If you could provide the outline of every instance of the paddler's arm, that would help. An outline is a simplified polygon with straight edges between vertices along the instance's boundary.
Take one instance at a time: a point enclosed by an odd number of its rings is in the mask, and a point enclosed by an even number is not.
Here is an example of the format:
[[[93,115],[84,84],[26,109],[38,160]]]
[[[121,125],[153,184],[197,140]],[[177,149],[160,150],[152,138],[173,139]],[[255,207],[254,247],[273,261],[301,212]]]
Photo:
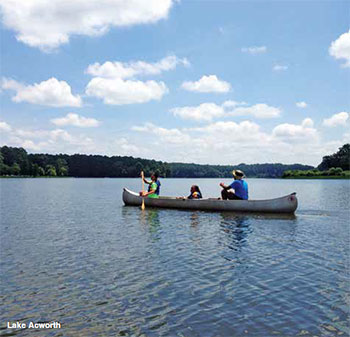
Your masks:
[[[224,189],[227,190],[231,189],[231,186],[228,186],[223,183],[218,184]]]
[[[147,184],[149,185],[153,182],[151,181],[147,181],[144,177],[143,181]]]
[[[142,195],[145,197],[156,192],[157,191],[153,189],[153,190],[148,191],[150,192],[146,192]]]
[[[143,175],[143,180],[146,184],[150,185],[152,182],[153,181],[149,181],[144,178],[144,177]],[[141,176],[142,178],[142,174],[141,172]]]

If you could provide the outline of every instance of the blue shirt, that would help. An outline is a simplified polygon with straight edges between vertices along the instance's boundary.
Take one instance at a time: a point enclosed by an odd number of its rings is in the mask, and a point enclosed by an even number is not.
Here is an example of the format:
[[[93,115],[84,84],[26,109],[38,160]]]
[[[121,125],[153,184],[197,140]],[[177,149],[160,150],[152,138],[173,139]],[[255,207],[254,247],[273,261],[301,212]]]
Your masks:
[[[234,180],[229,186],[235,190],[235,194],[242,199],[247,200],[248,198],[248,187],[247,183],[243,180]]]
[[[160,188],[161,184],[159,180],[156,181],[157,187],[156,192],[155,192],[158,196],[160,193]]]

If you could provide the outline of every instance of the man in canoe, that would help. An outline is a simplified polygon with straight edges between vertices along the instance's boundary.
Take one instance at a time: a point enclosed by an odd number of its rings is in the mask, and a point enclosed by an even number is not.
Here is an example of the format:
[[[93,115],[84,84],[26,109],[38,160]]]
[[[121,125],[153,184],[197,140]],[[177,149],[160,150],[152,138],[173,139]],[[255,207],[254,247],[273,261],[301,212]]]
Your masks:
[[[155,172],[151,175],[151,181],[149,181],[144,178],[143,179],[144,182],[149,185],[148,190],[148,192],[140,192],[140,195],[146,197],[146,196],[150,198],[159,198],[160,188],[161,185],[159,180],[158,179],[158,174],[159,173]]]
[[[247,183],[243,180],[244,174],[242,171],[238,170],[233,170],[232,172],[234,179],[234,180],[231,184],[227,186],[223,183],[219,183],[222,188],[221,195],[223,200],[247,200],[248,198],[248,187]]]

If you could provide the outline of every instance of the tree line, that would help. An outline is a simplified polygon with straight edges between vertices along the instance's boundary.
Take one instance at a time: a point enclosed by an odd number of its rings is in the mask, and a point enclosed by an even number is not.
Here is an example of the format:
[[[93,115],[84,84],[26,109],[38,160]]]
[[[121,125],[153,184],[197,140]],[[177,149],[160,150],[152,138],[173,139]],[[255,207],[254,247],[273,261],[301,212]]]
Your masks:
[[[284,172],[282,177],[285,178],[310,178],[333,177],[346,178],[350,178],[350,172],[348,171],[343,171],[342,168],[338,167],[333,167],[328,170],[325,170],[321,171],[317,169],[308,170],[304,171],[300,170],[288,170]]]
[[[150,176],[151,173],[157,171],[161,177],[184,178],[219,178],[232,177],[232,169],[241,169],[248,177],[271,178],[278,178],[282,177],[285,171],[290,172],[305,172],[315,170],[313,166],[298,164],[286,165],[278,163],[254,164],[241,164],[233,166],[229,165],[204,165],[189,163],[170,163],[127,156],[116,156],[88,155],[76,154],[72,155],[62,154],[29,154],[22,148],[4,146],[0,148],[0,176],[31,176],[35,177],[42,176],[99,177],[139,177],[140,171],[143,170],[146,176]],[[339,167],[343,170],[349,170],[349,152],[350,144],[345,144],[336,154],[324,157],[322,162],[318,167],[319,170],[325,171],[333,167]]]
[[[340,168],[344,171],[350,170],[350,143],[347,143],[340,147],[338,151],[335,153],[331,155],[324,156],[322,162],[317,166],[318,170],[323,171],[328,170],[331,168]]]
[[[307,177],[312,178],[332,177],[337,178],[350,178],[350,144],[344,144],[337,152],[331,155],[324,156],[321,163],[315,168],[311,170],[288,170],[283,173],[282,178],[302,178]]]
[[[308,170],[313,168],[312,166],[297,164],[287,165],[278,163],[254,164],[241,164],[233,166],[227,165],[201,165],[197,164],[175,163],[170,163],[171,173],[171,177],[178,178],[214,178],[218,177],[223,178],[232,178],[232,170],[237,169],[243,171],[247,177],[268,178],[281,178],[285,170]]]
[[[0,148],[0,175],[40,176],[49,176],[53,177],[58,176],[85,177],[138,177],[142,169],[148,177],[152,172],[158,171],[161,176],[170,177],[170,168],[169,164],[159,161],[136,158],[125,156],[124,157],[116,156],[111,157],[98,155],[89,155],[73,154],[75,155],[59,154],[55,155],[49,154],[29,154],[22,148],[4,146]]]

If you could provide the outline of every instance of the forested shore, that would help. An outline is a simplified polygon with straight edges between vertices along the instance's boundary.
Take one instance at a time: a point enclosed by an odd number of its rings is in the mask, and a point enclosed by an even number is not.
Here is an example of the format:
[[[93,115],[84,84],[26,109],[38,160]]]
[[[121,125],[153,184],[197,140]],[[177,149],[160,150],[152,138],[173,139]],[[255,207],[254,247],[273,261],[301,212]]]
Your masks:
[[[308,165],[296,164],[289,165],[278,163],[252,164],[224,165],[204,165],[189,163],[171,163],[128,156],[112,156],[73,154],[75,155],[59,154],[32,154],[21,148],[4,146],[0,148],[0,176],[5,177],[119,177],[139,177],[141,169],[147,177],[153,172],[157,171],[161,177],[174,178],[229,178],[233,169],[239,169],[245,172],[247,177],[268,178],[296,178],[317,176],[330,178],[330,176],[347,177],[349,175],[344,171],[349,170],[349,152],[350,144],[346,144],[335,154],[323,157],[321,164],[317,168]]]
[[[170,163],[127,156],[111,156],[73,154],[75,155],[59,154],[55,155],[49,154],[29,154],[22,148],[4,146],[0,148],[0,176],[62,177],[139,177],[141,169],[144,171],[146,176],[150,176],[151,172],[157,171],[161,177],[176,178],[199,178],[232,177],[232,169],[238,169],[243,170],[248,177],[257,177],[272,178],[281,177],[286,170],[308,170],[313,168],[312,166],[297,164],[292,165],[274,164],[252,164],[254,165],[241,164],[233,166],[227,165],[205,165],[182,163]]]

